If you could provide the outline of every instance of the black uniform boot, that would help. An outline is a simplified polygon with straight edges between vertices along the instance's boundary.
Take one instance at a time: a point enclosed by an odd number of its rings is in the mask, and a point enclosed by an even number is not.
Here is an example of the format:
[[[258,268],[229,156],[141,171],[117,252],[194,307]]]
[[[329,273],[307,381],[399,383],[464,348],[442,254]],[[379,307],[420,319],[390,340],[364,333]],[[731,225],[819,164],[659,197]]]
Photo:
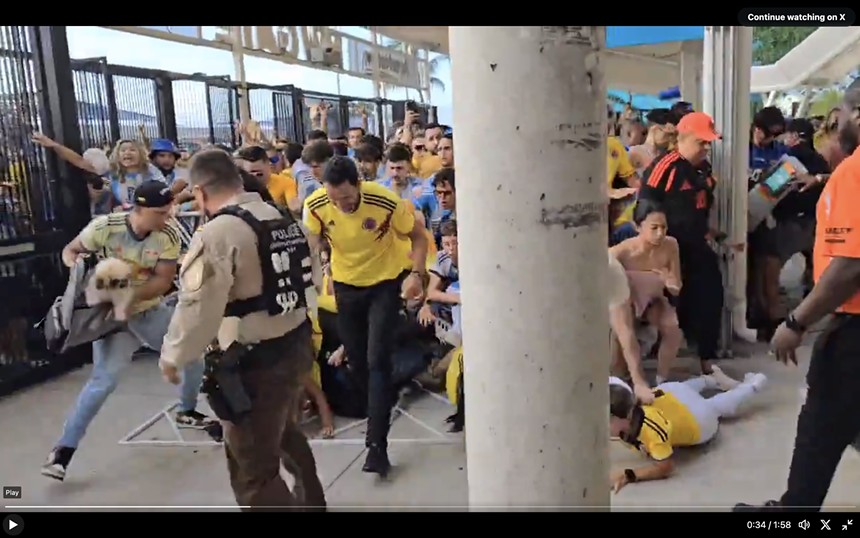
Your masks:
[[[391,466],[387,453],[387,448],[384,446],[376,444],[370,444],[368,447],[368,453],[361,471],[368,473],[374,473],[379,474],[384,479],[387,475]]]

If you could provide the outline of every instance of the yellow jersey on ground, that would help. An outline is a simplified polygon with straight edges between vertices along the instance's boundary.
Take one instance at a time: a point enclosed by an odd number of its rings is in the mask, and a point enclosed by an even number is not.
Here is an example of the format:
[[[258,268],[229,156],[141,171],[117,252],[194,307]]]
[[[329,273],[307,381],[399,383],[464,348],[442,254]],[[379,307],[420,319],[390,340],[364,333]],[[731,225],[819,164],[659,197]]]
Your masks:
[[[404,270],[402,238],[412,232],[415,222],[415,217],[410,205],[384,186],[371,182],[361,181],[359,185],[360,197],[357,209],[351,213],[346,213],[335,207],[324,189],[318,189],[305,200],[303,220],[310,233],[323,236],[331,246],[331,264],[332,278],[336,282],[359,287],[368,287],[384,281],[396,279]]]
[[[700,432],[698,424],[693,414],[673,395],[658,389],[654,391],[655,401],[650,405],[643,405],[635,412],[631,422],[631,430],[627,436],[627,443],[644,452],[653,459],[659,461],[668,459],[673,453],[675,447],[693,446],[699,443],[700,437]]]

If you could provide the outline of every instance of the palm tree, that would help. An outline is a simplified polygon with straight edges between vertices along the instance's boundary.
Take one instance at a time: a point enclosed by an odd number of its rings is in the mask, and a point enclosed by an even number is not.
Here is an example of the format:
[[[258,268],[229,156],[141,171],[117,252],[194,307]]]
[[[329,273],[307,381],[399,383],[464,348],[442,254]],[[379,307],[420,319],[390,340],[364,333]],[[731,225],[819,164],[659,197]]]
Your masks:
[[[828,89],[815,97],[809,111],[809,116],[814,116],[818,115],[825,116],[829,113],[831,109],[838,107],[842,101],[843,96],[843,92],[837,89]]]

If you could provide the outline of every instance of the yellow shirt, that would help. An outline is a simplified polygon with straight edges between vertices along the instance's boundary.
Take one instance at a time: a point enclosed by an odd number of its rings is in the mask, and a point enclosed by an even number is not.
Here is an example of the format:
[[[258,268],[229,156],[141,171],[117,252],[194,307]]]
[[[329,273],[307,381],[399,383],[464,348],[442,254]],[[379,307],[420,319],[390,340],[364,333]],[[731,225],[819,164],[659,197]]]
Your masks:
[[[141,239],[134,236],[127,222],[128,213],[112,213],[94,218],[81,232],[78,236],[84,248],[90,251],[101,253],[106,256],[120,259],[132,266],[132,286],[139,286],[146,282],[154,273],[155,266],[161,261],[176,262],[180,254],[180,235],[170,224],[160,231],[153,232]],[[160,303],[160,297],[146,301],[142,301],[134,305],[132,313],[142,312]]]
[[[365,287],[396,278],[404,271],[402,241],[398,236],[405,236],[411,232],[415,223],[414,213],[407,202],[385,187],[377,183],[361,181],[359,185],[360,193],[359,205],[353,213],[345,213],[334,206],[329,199],[325,189],[318,189],[304,201],[304,222],[310,233],[326,237],[332,249],[331,260],[332,279],[336,282],[361,287]]]
[[[412,163],[418,177],[422,179],[426,179],[437,173],[442,167],[441,157],[430,153],[425,153],[420,156],[414,156]]]
[[[640,407],[644,414],[640,430],[637,436],[639,448],[643,450],[652,458],[659,461],[665,460],[671,456],[675,447],[693,446],[700,442],[700,430],[696,419],[683,403],[671,394],[658,389],[654,392],[656,397],[653,404]]]
[[[311,314],[309,316],[311,320],[312,324],[312,341],[314,352],[314,358],[318,357],[321,350],[323,337],[321,327],[320,328],[318,317]]]
[[[607,181],[610,189],[616,177],[627,179],[637,172],[630,161],[629,156],[624,146],[617,137],[607,137],[608,164],[607,168],[608,174]],[[624,201],[612,203],[623,203],[624,205],[616,218],[612,223],[613,227],[632,221],[635,205],[635,201]]]
[[[335,297],[329,288],[331,281],[331,277],[328,275],[323,275],[322,289],[318,296],[318,308],[331,313],[337,313],[337,309]]]
[[[298,195],[297,182],[292,176],[290,172],[285,171],[280,174],[271,174],[267,185],[267,189],[272,197],[275,203],[286,208],[289,201],[297,197]]]

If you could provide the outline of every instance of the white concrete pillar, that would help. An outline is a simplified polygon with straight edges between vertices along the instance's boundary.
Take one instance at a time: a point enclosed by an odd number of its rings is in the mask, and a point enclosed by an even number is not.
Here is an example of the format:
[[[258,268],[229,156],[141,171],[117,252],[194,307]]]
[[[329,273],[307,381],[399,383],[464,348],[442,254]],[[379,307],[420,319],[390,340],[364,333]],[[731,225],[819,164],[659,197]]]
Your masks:
[[[567,27],[450,27],[450,42],[458,184],[457,188],[465,355],[466,443],[470,507],[474,509],[516,507],[606,507],[609,503],[608,472],[608,316],[606,282],[607,205],[605,128],[606,90],[598,52],[605,44],[605,27]]]
[[[714,118],[716,129],[724,135],[722,140],[713,145],[711,159],[717,181],[715,219],[717,228],[729,235],[728,244],[746,243],[747,236],[749,133],[750,123],[750,85],[752,62],[752,29],[748,27],[706,27],[704,43],[704,75],[706,83],[704,89],[703,110]],[[747,253],[728,251],[723,257],[722,267],[726,294],[724,314],[722,346],[724,353],[730,354],[733,335],[754,341],[755,333],[746,327]]]
[[[680,91],[682,100],[689,102],[693,105],[694,110],[701,110],[702,98],[702,79],[703,57],[703,46],[702,41],[696,40],[682,42],[681,46],[680,61]]]

